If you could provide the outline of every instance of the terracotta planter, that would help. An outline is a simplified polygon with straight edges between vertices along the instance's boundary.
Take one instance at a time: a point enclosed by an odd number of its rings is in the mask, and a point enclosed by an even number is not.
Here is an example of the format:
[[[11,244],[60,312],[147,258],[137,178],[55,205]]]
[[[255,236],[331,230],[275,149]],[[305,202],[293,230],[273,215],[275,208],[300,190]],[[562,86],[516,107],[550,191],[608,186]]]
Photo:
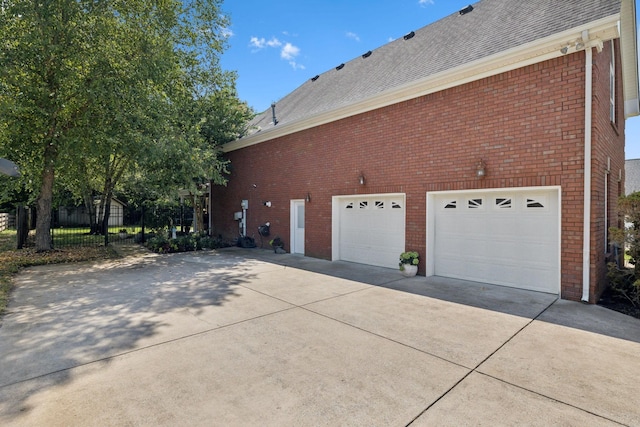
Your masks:
[[[406,277],[413,277],[417,274],[418,268],[416,265],[404,264],[404,270],[401,270],[401,274]]]

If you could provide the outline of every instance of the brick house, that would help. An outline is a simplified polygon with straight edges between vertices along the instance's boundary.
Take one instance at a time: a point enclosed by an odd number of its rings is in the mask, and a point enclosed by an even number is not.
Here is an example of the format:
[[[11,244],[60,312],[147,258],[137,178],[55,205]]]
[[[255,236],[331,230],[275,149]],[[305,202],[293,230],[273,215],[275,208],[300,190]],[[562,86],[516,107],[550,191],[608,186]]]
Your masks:
[[[624,192],[624,119],[639,114],[635,6],[635,0],[484,0],[312,78],[251,121],[249,134],[222,147],[233,167],[226,187],[212,186],[210,201],[213,232],[229,238],[239,235],[239,225],[233,214],[241,210],[241,200],[247,200],[246,234],[259,240],[257,226],[270,221],[272,235],[285,239],[287,251],[330,260],[343,260],[397,269],[398,255],[406,249],[420,252],[419,274],[451,277],[553,293],[567,299],[595,302],[605,286],[606,261],[610,258],[607,229],[616,222],[616,197]]]

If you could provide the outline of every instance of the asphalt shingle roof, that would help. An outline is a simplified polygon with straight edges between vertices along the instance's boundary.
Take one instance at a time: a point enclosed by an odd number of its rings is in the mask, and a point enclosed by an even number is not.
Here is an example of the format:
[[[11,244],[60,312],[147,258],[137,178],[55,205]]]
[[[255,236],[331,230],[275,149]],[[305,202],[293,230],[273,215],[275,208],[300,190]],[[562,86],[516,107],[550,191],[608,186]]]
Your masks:
[[[484,0],[473,4],[473,11],[462,15],[457,12],[415,31],[415,36],[407,40],[402,37],[376,49],[366,59],[360,56],[346,63],[341,70],[332,69],[320,74],[315,81],[309,80],[277,102],[276,111],[278,125],[289,123],[361,101],[386,91],[548,36],[619,13],[621,0]],[[273,127],[270,107],[251,121],[250,127],[266,130]],[[341,59],[336,57],[336,64],[340,64]]]

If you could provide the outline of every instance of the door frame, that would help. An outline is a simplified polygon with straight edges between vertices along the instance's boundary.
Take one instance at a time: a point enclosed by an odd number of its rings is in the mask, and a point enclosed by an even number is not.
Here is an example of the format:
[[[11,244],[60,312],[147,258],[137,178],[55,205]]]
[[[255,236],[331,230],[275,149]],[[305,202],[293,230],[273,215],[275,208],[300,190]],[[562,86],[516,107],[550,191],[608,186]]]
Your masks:
[[[301,252],[296,252],[296,241],[295,237],[296,229],[296,206],[301,203],[305,210],[305,236],[306,234],[306,208],[305,199],[291,199],[290,202],[290,252],[292,255],[296,253],[304,255],[304,250]]]

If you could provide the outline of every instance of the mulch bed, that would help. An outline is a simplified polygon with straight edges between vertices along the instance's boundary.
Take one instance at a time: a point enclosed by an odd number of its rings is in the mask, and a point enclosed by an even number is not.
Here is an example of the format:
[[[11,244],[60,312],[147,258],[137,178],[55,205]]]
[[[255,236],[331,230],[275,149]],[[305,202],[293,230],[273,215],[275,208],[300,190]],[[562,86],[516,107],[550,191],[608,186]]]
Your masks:
[[[606,308],[640,319],[640,307],[633,306],[630,302],[623,298],[613,296],[609,289],[606,289],[603,293],[600,299],[597,304]]]

